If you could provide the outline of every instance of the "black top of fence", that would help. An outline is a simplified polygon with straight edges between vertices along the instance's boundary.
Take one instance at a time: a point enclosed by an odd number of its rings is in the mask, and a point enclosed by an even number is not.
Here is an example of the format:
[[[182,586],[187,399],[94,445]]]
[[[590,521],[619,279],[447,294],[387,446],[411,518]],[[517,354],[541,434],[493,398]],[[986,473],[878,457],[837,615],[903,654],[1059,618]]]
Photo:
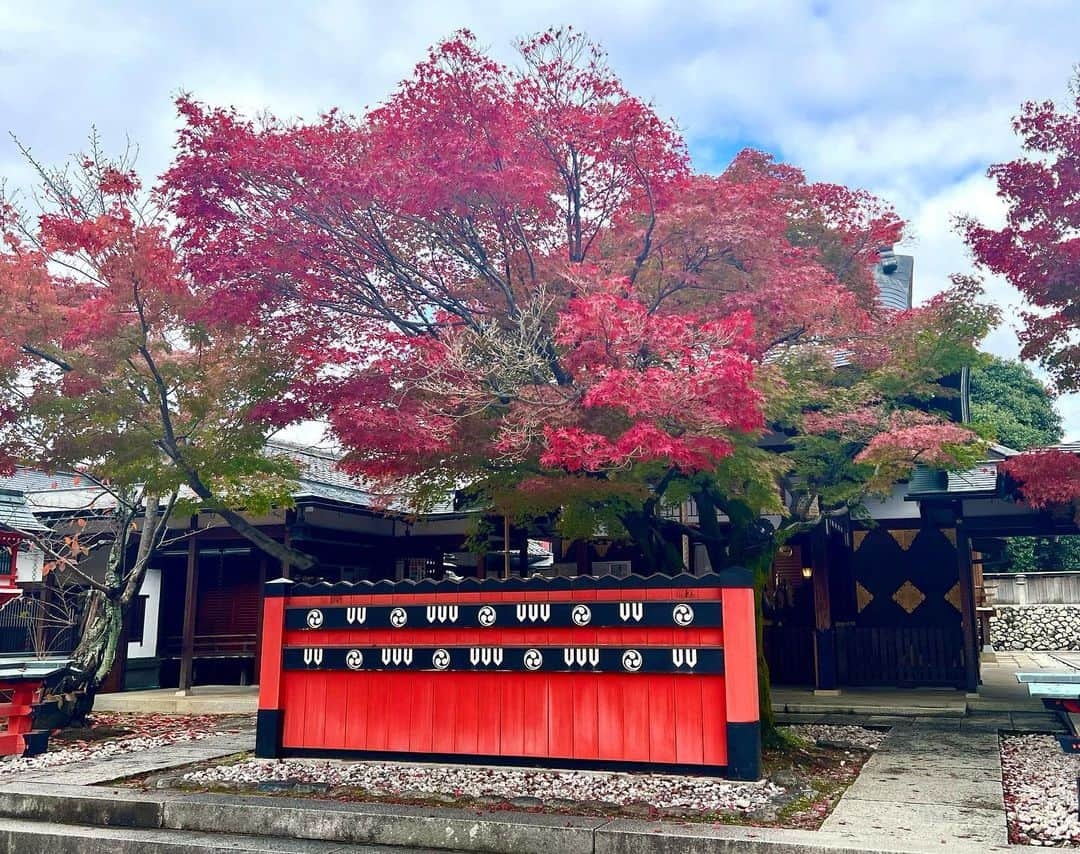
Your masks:
[[[700,587],[748,588],[753,586],[753,575],[748,569],[732,566],[719,572],[697,576],[685,573],[672,576],[657,574],[647,576],[635,575],[620,577],[614,575],[549,577],[541,575],[505,579],[468,577],[459,579],[389,580],[330,583],[326,581],[314,583],[296,582],[286,579],[278,579],[267,582],[265,592],[267,597],[301,596],[487,592],[620,589],[649,588],[683,588]]]

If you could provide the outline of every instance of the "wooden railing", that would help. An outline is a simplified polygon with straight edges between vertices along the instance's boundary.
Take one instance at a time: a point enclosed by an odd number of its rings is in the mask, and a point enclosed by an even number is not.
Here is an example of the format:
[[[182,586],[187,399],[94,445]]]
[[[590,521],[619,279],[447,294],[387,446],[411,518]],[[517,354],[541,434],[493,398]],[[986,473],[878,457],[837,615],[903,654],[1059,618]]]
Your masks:
[[[193,653],[196,658],[216,658],[253,657],[256,651],[257,637],[254,633],[242,633],[238,634],[195,634]],[[174,635],[166,638],[163,650],[163,658],[178,658],[182,655],[183,647],[182,637]]]

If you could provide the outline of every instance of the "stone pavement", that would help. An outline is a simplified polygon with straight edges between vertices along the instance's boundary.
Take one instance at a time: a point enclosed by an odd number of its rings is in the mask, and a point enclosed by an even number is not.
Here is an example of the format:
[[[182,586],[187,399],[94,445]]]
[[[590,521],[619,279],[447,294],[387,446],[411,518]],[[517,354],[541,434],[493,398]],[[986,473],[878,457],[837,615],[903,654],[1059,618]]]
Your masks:
[[[152,689],[100,694],[95,699],[95,711],[104,712],[182,714],[256,714],[258,695],[258,686],[196,686],[185,692],[179,692],[174,689]]]
[[[822,831],[850,841],[864,844],[887,839],[930,845],[976,844],[990,849],[1008,844],[998,737],[999,730],[1053,731],[1060,727],[1053,715],[1019,711],[1000,714],[976,714],[956,721],[937,718],[916,718],[897,723],[825,822]]]
[[[240,732],[215,735],[202,739],[175,743],[166,746],[111,756],[95,757],[65,765],[20,771],[5,777],[3,783],[55,783],[69,785],[89,786],[112,780],[151,773],[175,767],[208,761],[254,749],[254,728],[244,728]]]

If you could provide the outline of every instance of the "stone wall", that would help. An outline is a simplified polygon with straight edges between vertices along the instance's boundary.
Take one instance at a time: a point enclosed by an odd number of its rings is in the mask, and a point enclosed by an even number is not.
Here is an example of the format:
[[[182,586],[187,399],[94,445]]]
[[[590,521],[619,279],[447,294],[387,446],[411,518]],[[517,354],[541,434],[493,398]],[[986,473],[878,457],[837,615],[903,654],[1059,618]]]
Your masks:
[[[1080,605],[1059,605],[1038,604],[1034,605],[996,605],[996,614],[990,620],[990,637],[993,648],[998,651],[1019,650],[1080,650]]]

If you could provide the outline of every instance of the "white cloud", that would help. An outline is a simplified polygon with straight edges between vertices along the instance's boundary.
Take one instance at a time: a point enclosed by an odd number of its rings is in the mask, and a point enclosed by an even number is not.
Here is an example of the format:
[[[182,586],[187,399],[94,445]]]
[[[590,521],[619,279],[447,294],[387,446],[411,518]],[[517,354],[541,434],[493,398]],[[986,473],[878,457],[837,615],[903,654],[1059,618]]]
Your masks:
[[[661,114],[676,117],[701,168],[722,168],[734,147],[749,144],[772,150],[818,179],[863,185],[887,196],[914,225],[917,293],[922,297],[945,284],[948,273],[971,270],[962,244],[950,229],[950,215],[964,211],[990,218],[999,210],[984,168],[1019,153],[1009,122],[1022,100],[1062,97],[1076,56],[1080,22],[1072,0],[1049,0],[1021,6],[1007,0],[843,0],[809,3],[798,0],[533,0],[509,3],[486,0],[365,0],[348,0],[159,4],[120,0],[108,4],[28,3],[0,0],[0,72],[8,83],[0,92],[0,132],[15,130],[49,161],[78,150],[92,121],[115,147],[128,135],[142,143],[144,168],[155,173],[168,163],[175,124],[171,98],[181,87],[210,102],[310,116],[334,105],[353,112],[383,99],[435,41],[464,26],[501,59],[514,60],[513,39],[553,25],[572,24],[605,44],[615,68],[635,93],[654,100]],[[0,173],[21,184],[29,176],[0,138]],[[1015,354],[1015,336],[1006,325],[986,342],[996,352]],[[1080,403],[1074,398],[1062,402],[1073,435],[1080,436]],[[989,280],[991,294],[1012,307],[1016,297],[1003,281]]]

